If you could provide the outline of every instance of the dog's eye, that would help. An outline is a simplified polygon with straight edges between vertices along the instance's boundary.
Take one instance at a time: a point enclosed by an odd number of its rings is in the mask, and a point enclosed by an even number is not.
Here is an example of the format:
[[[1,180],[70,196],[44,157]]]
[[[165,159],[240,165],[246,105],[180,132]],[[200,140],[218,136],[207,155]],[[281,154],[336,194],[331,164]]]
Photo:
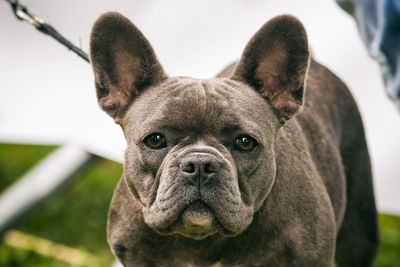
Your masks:
[[[241,152],[251,152],[255,150],[257,146],[257,141],[253,138],[247,135],[241,135],[236,138],[234,146],[235,149]]]
[[[145,138],[143,141],[146,146],[151,149],[160,149],[166,147],[166,143],[164,135],[163,135],[160,133],[153,133],[149,135],[145,137]]]

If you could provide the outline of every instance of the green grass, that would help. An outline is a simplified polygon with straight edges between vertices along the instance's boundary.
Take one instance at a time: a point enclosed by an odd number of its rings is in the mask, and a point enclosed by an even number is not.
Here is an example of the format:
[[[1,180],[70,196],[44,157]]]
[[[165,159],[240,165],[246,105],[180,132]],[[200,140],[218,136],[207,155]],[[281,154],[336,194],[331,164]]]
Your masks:
[[[106,224],[107,212],[113,190],[122,172],[122,165],[105,159],[96,158],[77,175],[74,181],[68,184],[50,197],[34,213],[15,228],[16,230],[90,253],[97,258],[96,263],[89,264],[89,266],[109,266],[114,259],[106,242]],[[54,149],[54,147],[0,144],[0,192],[28,170],[42,158]],[[400,216],[380,214],[381,240],[382,240],[379,255],[375,267],[391,267],[400,266]],[[45,266],[75,266],[29,250],[19,249],[0,242],[0,266],[20,267]]]
[[[70,267],[71,265],[67,263],[53,259],[49,257],[44,257],[32,251],[26,250],[16,249],[12,247],[5,245],[0,245],[0,266],[8,267],[19,267],[28,266],[32,267],[33,266],[37,267],[42,266]]]
[[[377,260],[376,265],[378,267],[400,267],[400,216],[396,216],[385,214],[380,214],[379,220],[380,224],[380,230],[381,240],[380,249]]]
[[[48,199],[40,211],[32,218],[19,228],[22,232],[33,233],[38,236],[73,247],[83,249],[99,257],[102,262],[110,263],[113,259],[109,251],[105,233],[108,207],[111,200],[113,190],[122,172],[122,165],[114,162],[102,159],[97,159],[81,172],[76,178],[73,184]]]
[[[114,188],[122,173],[122,165],[112,161],[96,158],[77,175],[73,181],[62,188],[48,199],[25,221],[15,228],[16,230],[68,246],[86,251],[96,256],[100,263],[92,266],[110,266],[114,258],[111,253],[106,242],[106,228],[107,212]],[[45,154],[54,148],[26,146],[17,145],[13,151],[13,145],[1,145],[8,150],[0,150],[0,170],[6,170],[2,174],[21,174],[25,172],[32,166],[31,162],[38,162]],[[43,256],[31,251],[14,248],[0,242],[0,266],[71,266],[46,256]],[[9,164],[9,158],[2,154],[14,154],[19,159],[26,158],[28,163],[23,163],[19,166],[14,161],[11,168]],[[3,179],[9,184],[13,179]],[[38,154],[31,152],[37,147]],[[24,146],[29,155],[24,155]],[[4,183],[1,177],[0,184]]]
[[[26,145],[4,144],[0,144],[0,193],[38,162],[45,156],[56,148],[53,146],[32,146]]]

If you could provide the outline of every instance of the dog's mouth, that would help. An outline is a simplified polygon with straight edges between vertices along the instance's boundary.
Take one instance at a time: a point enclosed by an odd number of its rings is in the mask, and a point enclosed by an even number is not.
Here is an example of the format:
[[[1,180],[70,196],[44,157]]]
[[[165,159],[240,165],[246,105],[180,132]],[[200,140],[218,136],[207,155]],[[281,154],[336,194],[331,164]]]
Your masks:
[[[197,240],[201,240],[210,236],[218,233],[229,236],[233,235],[233,233],[223,227],[218,221],[214,213],[211,208],[206,205],[203,201],[197,200],[185,208],[181,214],[176,221],[166,228],[157,230],[160,234],[167,235],[177,234]]]

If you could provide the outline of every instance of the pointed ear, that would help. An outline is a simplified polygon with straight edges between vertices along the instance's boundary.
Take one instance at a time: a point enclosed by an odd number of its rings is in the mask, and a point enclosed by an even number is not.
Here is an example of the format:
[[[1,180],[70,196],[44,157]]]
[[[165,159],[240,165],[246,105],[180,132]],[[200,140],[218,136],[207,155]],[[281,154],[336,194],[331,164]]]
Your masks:
[[[97,92],[97,96],[100,107],[117,121],[122,117],[134,98],[138,95],[146,88],[157,83],[167,77],[166,76],[150,44],[142,34],[128,19],[117,13],[111,12],[103,15],[98,19],[92,29],[90,47],[90,59],[95,76],[95,83]]]
[[[290,118],[302,105],[304,93],[304,86],[309,60],[309,53],[306,33],[301,23],[294,17],[287,15],[283,15],[274,18],[266,23],[253,37],[247,45],[232,78],[245,83],[249,85],[259,92],[270,103],[278,117],[282,124]]]

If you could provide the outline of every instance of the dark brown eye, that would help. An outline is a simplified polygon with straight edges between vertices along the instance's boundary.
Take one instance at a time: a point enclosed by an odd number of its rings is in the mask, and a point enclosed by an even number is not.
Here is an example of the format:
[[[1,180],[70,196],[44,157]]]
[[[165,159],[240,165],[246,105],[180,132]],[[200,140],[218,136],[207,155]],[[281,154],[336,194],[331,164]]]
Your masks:
[[[234,148],[239,151],[242,152],[251,152],[255,150],[257,146],[257,141],[253,138],[247,135],[242,135],[238,137],[237,137],[235,141]]]
[[[159,133],[153,133],[145,137],[144,141],[143,141],[146,146],[151,149],[160,149],[166,147],[166,143],[164,135],[163,135]]]

